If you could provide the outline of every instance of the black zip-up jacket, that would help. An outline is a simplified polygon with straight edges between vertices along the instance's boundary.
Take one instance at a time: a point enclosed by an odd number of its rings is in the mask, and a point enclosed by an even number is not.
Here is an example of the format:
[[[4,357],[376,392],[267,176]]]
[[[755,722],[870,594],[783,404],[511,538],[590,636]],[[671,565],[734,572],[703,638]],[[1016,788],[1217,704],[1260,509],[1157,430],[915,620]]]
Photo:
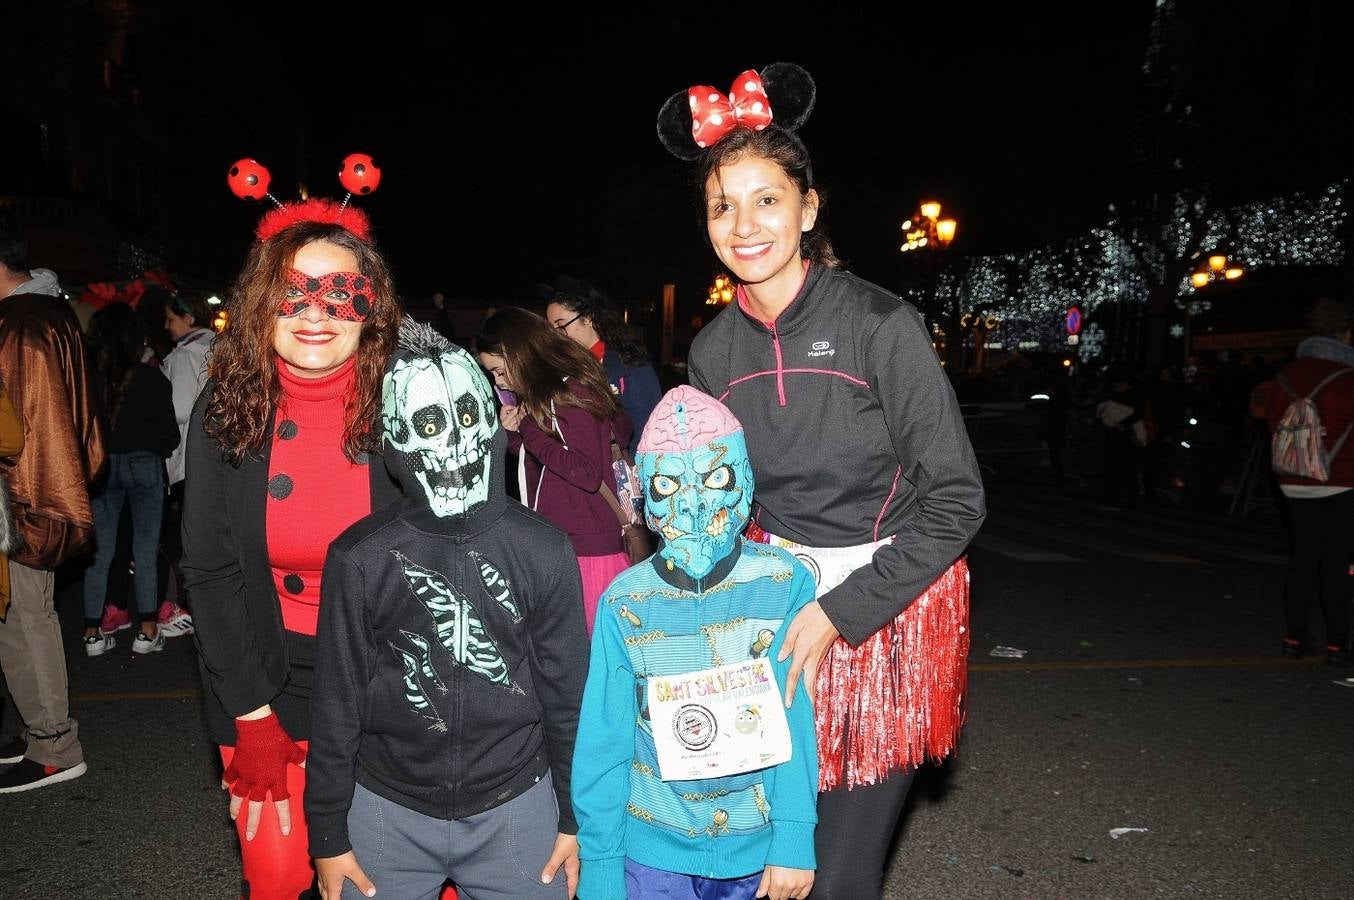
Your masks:
[[[506,442],[501,428],[494,437],[490,501],[465,517],[438,518],[429,511],[422,490],[401,468],[396,454],[387,463],[407,487],[405,499],[354,524],[331,544],[322,579],[318,639],[321,651],[312,698],[312,721],[305,806],[312,857],[331,857],[350,851],[346,822],[355,782],[403,807],[444,820],[464,819],[515,799],[549,771],[559,808],[558,831],[577,833],[570,795],[570,769],[589,654],[579,566],[566,533],[506,495],[501,476]]]
[[[818,601],[846,641],[856,646],[900,613],[963,553],[985,518],[985,498],[977,464],[953,390],[937,358],[920,313],[900,298],[847,272],[811,264],[798,294],[773,324],[760,322],[736,302],[723,310],[695,337],[688,360],[691,384],[723,401],[742,422],[756,482],[757,523],[768,532],[814,547],[856,546],[895,535],[895,540]]]

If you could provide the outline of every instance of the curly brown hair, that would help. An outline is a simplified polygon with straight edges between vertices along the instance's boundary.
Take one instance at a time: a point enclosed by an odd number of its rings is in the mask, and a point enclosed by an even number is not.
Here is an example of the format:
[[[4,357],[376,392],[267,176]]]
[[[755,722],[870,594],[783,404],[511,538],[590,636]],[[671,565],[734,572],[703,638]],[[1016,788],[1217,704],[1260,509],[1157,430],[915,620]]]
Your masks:
[[[204,415],[205,430],[237,465],[246,453],[262,448],[282,394],[273,343],[278,306],[287,289],[286,273],[299,249],[314,242],[326,242],[351,251],[358,260],[358,271],[372,282],[372,307],[362,327],[356,357],[356,389],[345,410],[343,452],[355,462],[361,453],[380,449],[379,421],[382,379],[386,361],[395,348],[402,311],[387,264],[376,247],[336,225],[302,221],[252,245],[227,298],[228,325],[216,339],[209,357],[208,374],[215,386]]]
[[[588,351],[561,333],[541,315],[521,307],[505,307],[496,311],[485,320],[473,342],[474,353],[489,353],[503,357],[521,406],[543,430],[551,430],[551,403],[581,407],[602,422],[614,417],[621,411],[600,362]],[[579,397],[569,390],[565,382],[566,377],[574,379],[588,389]]]

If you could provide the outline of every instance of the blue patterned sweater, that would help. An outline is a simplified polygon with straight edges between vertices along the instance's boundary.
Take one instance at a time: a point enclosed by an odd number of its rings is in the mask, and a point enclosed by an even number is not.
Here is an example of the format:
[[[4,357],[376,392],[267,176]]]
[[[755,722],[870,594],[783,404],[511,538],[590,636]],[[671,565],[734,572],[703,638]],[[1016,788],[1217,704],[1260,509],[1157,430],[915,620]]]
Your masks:
[[[783,697],[789,662],[776,663],[785,622],[814,597],[814,581],[805,566],[781,548],[739,541],[741,545],[699,583],[678,569],[670,572],[657,556],[620,574],[600,599],[573,761],[573,795],[582,863],[579,896],[588,900],[625,900],[624,862],[627,857],[649,867],[711,878],[736,878],[760,872],[767,864],[813,870],[818,766],[810,692],[800,682],[793,707],[787,710],[793,758],[779,765],[738,775],[699,780],[661,781],[647,704],[648,680],[769,656]]]

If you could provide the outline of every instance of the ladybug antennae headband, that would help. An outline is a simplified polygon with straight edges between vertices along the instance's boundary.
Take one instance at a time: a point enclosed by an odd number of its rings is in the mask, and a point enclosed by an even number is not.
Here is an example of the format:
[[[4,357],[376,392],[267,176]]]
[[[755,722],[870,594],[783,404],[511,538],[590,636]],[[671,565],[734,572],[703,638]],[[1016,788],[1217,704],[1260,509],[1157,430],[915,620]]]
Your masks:
[[[680,159],[694,161],[727,134],[739,127],[760,131],[773,125],[794,133],[807,121],[816,100],[816,86],[808,72],[794,63],[776,63],[766,66],[760,73],[749,68],[736,78],[727,96],[709,85],[698,85],[671,95],[660,111],[657,124],[658,136],[665,149]]]
[[[368,195],[379,186],[381,171],[368,154],[354,153],[346,157],[338,174],[340,182],[348,193],[340,203],[315,197],[286,206],[267,190],[272,179],[267,168],[252,159],[242,159],[233,164],[228,173],[228,184],[232,192],[241,199],[258,201],[267,197],[278,207],[264,215],[255,230],[258,241],[267,240],[288,226],[301,222],[313,222],[338,225],[364,241],[370,241],[370,222],[365,213],[347,205],[353,194]]]

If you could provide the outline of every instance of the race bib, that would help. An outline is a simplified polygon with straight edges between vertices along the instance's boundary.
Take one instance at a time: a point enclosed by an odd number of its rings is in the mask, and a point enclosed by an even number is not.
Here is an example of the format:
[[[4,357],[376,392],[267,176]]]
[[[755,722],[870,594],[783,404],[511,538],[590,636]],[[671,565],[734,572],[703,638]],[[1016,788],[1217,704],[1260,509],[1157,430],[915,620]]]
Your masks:
[[[767,543],[787,550],[804,564],[814,579],[816,587],[815,599],[819,599],[828,592],[842,583],[855,570],[870,563],[877,549],[893,541],[892,537],[866,544],[837,548],[819,548],[807,546],[767,532],[763,532]]]
[[[761,658],[678,675],[650,677],[648,684],[648,701],[660,772],[663,781],[700,779],[739,774],[779,764],[791,759],[791,742],[782,696],[769,659]]]

